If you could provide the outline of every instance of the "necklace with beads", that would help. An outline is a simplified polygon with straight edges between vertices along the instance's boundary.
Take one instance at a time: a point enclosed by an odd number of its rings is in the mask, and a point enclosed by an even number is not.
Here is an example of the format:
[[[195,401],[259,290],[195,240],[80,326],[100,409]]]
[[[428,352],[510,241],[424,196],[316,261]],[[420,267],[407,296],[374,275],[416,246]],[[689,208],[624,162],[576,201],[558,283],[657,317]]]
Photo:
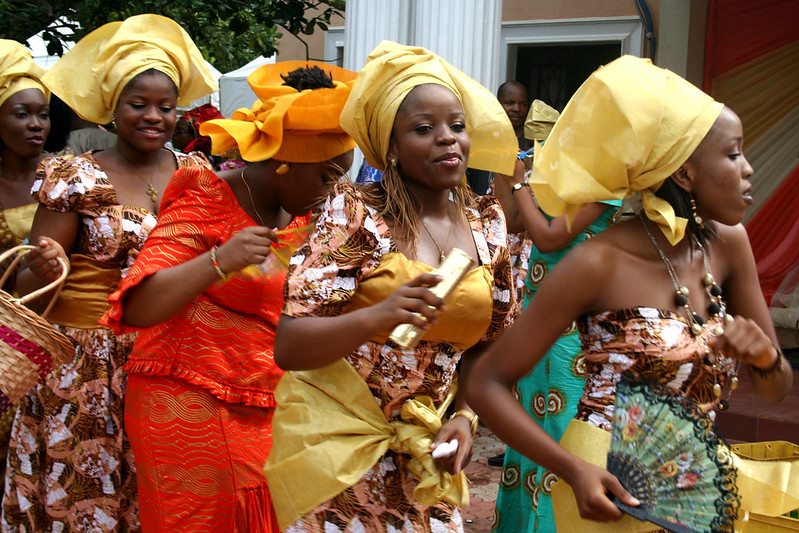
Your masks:
[[[739,364],[721,355],[712,357],[710,350],[706,348],[704,363],[712,368],[714,381],[713,390],[714,397],[719,398],[719,410],[725,410],[729,408],[729,398],[738,385],[737,373]],[[689,290],[681,283],[671,262],[661,249],[643,217],[640,218],[650,240],[664,263],[675,290],[674,302],[677,307],[683,309],[690,327],[691,335],[696,336],[702,333],[705,322],[704,318],[695,312],[690,300]],[[691,241],[699,250],[702,256],[705,273],[702,281],[710,302],[708,306],[708,317],[715,317],[718,321],[728,324],[734,320],[732,316],[726,313],[726,305],[722,297],[722,290],[713,277],[705,247],[691,235]],[[722,387],[718,380],[718,370],[726,371],[729,375],[729,390],[726,399],[721,399]],[[723,334],[723,329],[720,325],[716,325],[711,333],[717,337]]]

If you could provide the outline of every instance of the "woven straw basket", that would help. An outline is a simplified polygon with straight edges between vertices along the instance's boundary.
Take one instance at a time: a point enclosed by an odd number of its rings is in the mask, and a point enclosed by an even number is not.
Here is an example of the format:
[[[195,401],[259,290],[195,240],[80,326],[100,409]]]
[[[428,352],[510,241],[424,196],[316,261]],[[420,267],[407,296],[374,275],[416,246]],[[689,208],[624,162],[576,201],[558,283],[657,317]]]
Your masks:
[[[58,296],[69,269],[67,263],[59,258],[62,268],[62,272],[59,278],[48,285],[21,298],[15,298],[0,289],[0,417],[6,412],[55,367],[65,364],[74,352],[74,348],[70,340],[58,331],[42,317],[48,313]],[[0,263],[16,254],[0,279],[0,288],[4,285],[8,277],[15,269],[25,254],[35,247],[24,245],[12,248],[0,254]],[[40,315],[27,308],[25,304],[54,288],[56,289],[46,310]]]

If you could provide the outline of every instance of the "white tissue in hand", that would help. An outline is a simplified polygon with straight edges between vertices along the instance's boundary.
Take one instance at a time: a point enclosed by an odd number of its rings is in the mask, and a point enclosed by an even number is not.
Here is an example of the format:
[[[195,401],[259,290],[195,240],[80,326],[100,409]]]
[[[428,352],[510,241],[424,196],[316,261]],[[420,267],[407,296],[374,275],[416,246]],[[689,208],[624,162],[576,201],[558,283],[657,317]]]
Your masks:
[[[457,451],[458,445],[458,439],[453,439],[452,441],[446,442],[441,443],[434,448],[432,452],[432,458],[438,458],[445,457],[453,454]]]

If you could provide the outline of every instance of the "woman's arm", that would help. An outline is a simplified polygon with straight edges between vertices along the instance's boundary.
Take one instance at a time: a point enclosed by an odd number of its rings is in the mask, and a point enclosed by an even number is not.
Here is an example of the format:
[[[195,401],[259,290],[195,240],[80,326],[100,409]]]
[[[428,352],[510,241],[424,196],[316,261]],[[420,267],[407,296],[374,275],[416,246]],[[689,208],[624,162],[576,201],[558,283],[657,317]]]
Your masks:
[[[605,204],[597,202],[585,206],[578,211],[571,225],[571,230],[567,225],[565,215],[550,220],[541,212],[537,205],[529,187],[523,187],[513,193],[512,186],[519,183],[526,183],[522,163],[518,162],[513,176],[501,175],[500,179],[494,180],[495,193],[502,206],[508,220],[508,232],[517,233],[523,230],[527,232],[533,243],[540,252],[545,253],[553,252],[564,248],[578,235],[591,225],[609,206]]]
[[[79,217],[77,213],[52,211],[40,205],[37,210],[33,221],[30,238],[30,243],[36,247],[27,256],[23,267],[18,274],[16,282],[16,289],[21,296],[28,294],[44,286],[58,278],[61,273],[61,265],[56,259],[60,257],[69,264],[68,254],[76,241],[79,224]],[[50,298],[49,293],[27,304],[38,312],[45,308]]]
[[[746,231],[742,225],[731,227],[718,225],[721,245],[717,247],[731,271],[723,284],[723,296],[728,306],[728,312],[735,317],[733,322],[725,327],[724,333],[714,345],[714,350],[722,352],[741,361],[749,366],[755,392],[765,400],[777,402],[783,399],[792,386],[792,370],[787,360],[780,355],[776,333],[758,281],[756,265]]]
[[[603,469],[590,465],[559,446],[524,409],[511,392],[513,385],[537,364],[549,348],[579,315],[595,308],[609,272],[614,268],[614,251],[585,243],[568,254],[548,275],[530,304],[511,327],[475,364],[465,384],[468,402],[496,435],[514,449],[561,477],[574,489],[581,515],[586,518],[601,520],[619,519],[622,512],[605,496],[609,490],[630,506],[638,503],[622,487],[616,478]]]
[[[408,323],[427,329],[435,322],[435,317],[444,309],[443,300],[435,295],[428,289],[441,281],[441,277],[431,274],[423,274],[399,288],[386,300],[369,307],[331,317],[297,317],[281,316],[275,340],[275,360],[278,366],[285,370],[303,370],[323,367],[351,353],[367,340],[380,333],[388,333],[397,325]],[[416,313],[421,314],[424,318],[417,317]]]
[[[197,297],[219,278],[208,251],[186,262],[158,271],[144,279],[141,283],[128,290],[124,297],[122,319],[124,323],[138,327],[151,327],[169,319]],[[278,240],[277,235],[270,228],[254,226],[243,229],[216,250],[218,267],[226,274],[231,274],[249,265],[262,263],[270,252],[270,244]]]

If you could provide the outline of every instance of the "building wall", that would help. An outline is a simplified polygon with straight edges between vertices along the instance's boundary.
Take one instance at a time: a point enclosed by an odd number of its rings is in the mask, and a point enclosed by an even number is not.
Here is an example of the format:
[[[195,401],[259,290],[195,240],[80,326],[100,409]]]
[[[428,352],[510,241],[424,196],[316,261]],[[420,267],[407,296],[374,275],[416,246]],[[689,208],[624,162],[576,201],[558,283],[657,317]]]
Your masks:
[[[705,40],[709,0],[645,0],[652,19],[657,52],[655,59],[656,64],[673,70],[700,87],[703,79]],[[603,19],[617,17],[639,17],[639,12],[635,0],[502,0],[502,23],[515,23],[526,21],[569,19]],[[333,62],[336,57],[325,57],[325,32],[318,31],[310,36],[302,35],[297,37],[285,32],[279,43],[278,60],[309,59]],[[338,17],[330,23],[330,27],[344,27],[344,17]],[[649,41],[645,41],[642,55],[649,57],[651,53]],[[300,38],[308,44],[308,54]],[[374,0],[376,8],[381,0]],[[438,0],[417,0],[421,2]]]

